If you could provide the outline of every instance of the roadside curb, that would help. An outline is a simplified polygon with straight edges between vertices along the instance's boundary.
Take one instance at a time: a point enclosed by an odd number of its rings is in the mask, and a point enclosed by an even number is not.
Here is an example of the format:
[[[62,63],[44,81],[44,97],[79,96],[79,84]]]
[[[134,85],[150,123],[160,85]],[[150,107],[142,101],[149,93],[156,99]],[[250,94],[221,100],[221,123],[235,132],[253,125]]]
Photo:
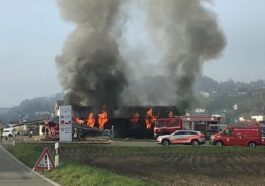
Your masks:
[[[1,143],[0,146],[0,148],[6,153],[13,159],[22,166],[29,171],[30,174],[33,173],[49,183],[55,186],[61,186],[61,185],[46,177],[35,171],[34,171],[28,167],[23,163],[20,161],[14,156],[3,147]]]

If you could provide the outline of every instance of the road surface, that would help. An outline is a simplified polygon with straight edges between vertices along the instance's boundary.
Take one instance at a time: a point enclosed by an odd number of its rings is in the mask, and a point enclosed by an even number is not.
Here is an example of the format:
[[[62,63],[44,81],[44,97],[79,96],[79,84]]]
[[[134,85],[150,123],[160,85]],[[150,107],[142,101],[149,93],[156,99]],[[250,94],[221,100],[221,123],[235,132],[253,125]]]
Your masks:
[[[0,147],[0,186],[52,186],[52,184],[44,180],[35,174],[33,172],[31,175],[30,171],[20,164],[7,153],[2,146],[1,144]]]

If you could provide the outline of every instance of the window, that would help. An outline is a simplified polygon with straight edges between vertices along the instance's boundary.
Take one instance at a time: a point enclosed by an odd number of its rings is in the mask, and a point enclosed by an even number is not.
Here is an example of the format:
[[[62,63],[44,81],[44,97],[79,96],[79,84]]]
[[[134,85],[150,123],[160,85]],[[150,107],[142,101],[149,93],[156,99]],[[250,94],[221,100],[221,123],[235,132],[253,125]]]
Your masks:
[[[262,127],[261,129],[261,133],[262,137],[265,137],[265,127]]]
[[[179,131],[174,134],[175,135],[185,135],[183,131]]]
[[[227,129],[224,131],[224,135],[231,136],[232,134],[232,130],[231,129]]]
[[[186,131],[185,130],[184,135],[196,135],[198,133],[191,131]]]

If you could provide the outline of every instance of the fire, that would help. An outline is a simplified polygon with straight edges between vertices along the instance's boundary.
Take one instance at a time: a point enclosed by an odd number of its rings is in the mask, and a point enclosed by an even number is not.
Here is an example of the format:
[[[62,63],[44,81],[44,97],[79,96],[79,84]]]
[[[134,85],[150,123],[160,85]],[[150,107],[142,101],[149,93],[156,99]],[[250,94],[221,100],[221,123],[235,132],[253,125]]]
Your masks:
[[[75,115],[77,114],[73,114],[73,119],[74,123],[80,124],[84,124],[84,120],[83,120],[80,118]]]
[[[139,120],[139,118],[140,116],[138,112],[135,112],[132,117],[131,120],[131,124],[132,122],[135,126]]]
[[[75,117],[74,120],[75,123],[80,124],[84,124],[84,120],[81,119],[77,117]]]
[[[95,122],[94,113],[90,112],[88,116],[88,118],[87,125],[91,127],[94,127]]]
[[[98,114],[98,118],[99,128],[105,129],[104,128],[104,127],[106,123],[108,120],[107,112],[108,111],[104,110],[102,112]]]
[[[156,121],[157,117],[158,116],[153,115],[153,109],[151,108],[147,111],[145,119],[146,127],[147,129],[151,129],[152,125],[152,123]]]

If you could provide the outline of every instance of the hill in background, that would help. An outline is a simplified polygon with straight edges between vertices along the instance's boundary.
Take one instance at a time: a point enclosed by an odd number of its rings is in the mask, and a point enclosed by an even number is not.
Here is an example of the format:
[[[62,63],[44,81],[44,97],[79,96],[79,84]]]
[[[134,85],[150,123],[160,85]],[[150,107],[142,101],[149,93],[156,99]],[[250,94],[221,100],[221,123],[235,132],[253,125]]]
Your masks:
[[[195,84],[194,89],[196,99],[193,101],[192,108],[187,112],[193,112],[197,108],[201,108],[210,114],[225,114],[231,122],[241,114],[265,114],[265,81],[261,80],[253,81],[248,83],[242,82],[237,82],[230,80],[223,82],[219,82],[204,76],[199,78]],[[16,121],[31,120],[40,119],[41,113],[53,112],[56,101],[63,99],[64,95],[63,93],[59,93],[54,96],[48,97],[40,97],[22,101],[19,105],[11,108],[0,108],[0,120],[5,122]],[[157,90],[167,90],[167,78],[163,76],[157,76],[155,77],[145,77],[141,79],[141,83],[139,85],[139,90],[147,85],[152,85],[154,81],[159,81],[159,87],[154,90],[150,87],[149,91],[153,93],[157,94],[161,97],[162,93]],[[148,88],[144,90],[148,91]]]

